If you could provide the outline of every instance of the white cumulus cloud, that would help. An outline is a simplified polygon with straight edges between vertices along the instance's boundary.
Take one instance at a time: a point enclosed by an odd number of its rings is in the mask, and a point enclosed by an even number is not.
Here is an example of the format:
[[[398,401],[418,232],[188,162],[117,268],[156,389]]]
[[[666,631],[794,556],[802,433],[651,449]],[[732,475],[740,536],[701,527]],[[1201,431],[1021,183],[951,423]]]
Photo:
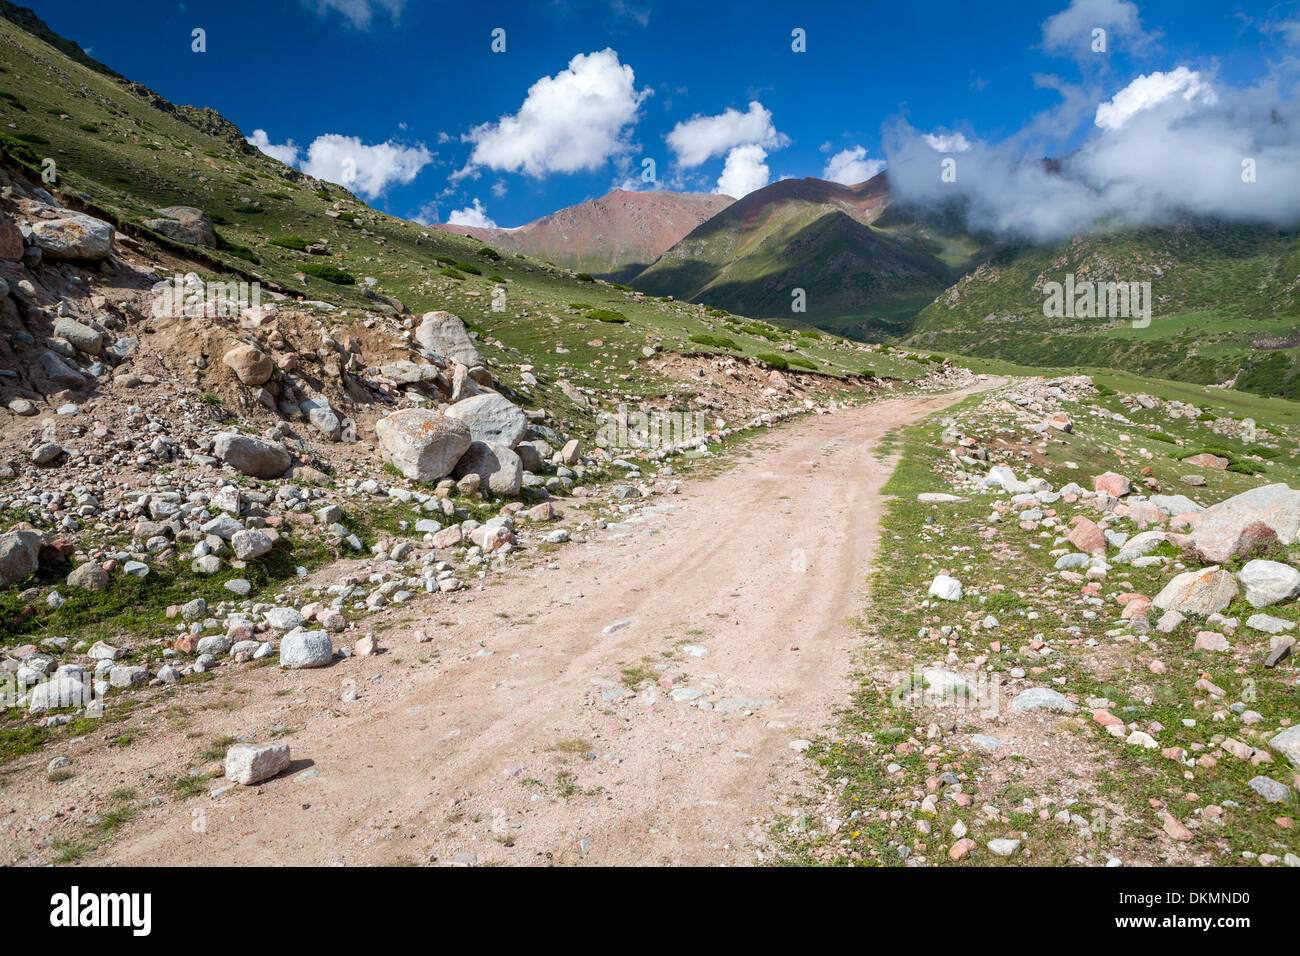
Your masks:
[[[868,158],[866,149],[860,145],[840,151],[829,158],[823,173],[823,179],[845,185],[855,185],[870,179],[883,170],[887,164],[884,160]]]
[[[1170,72],[1157,72],[1139,76],[1110,100],[1099,105],[1096,112],[1095,124],[1104,129],[1119,130],[1137,113],[1167,104],[1173,104],[1181,112],[1198,105],[1214,105],[1218,98],[1212,86],[1196,71],[1181,66]]]
[[[637,91],[632,67],[620,63],[616,50],[608,49],[574,56],[566,68],[554,76],[543,77],[531,86],[519,111],[475,128],[464,138],[475,144],[466,167],[452,177],[459,178],[472,174],[476,166],[505,171],[520,171],[537,178],[549,173],[569,173],[597,168],[610,158],[628,151],[627,134],[638,118],[638,109],[651,90]]]
[[[744,114],[732,107],[715,116],[697,115],[686,121],[680,122],[667,134],[666,141],[677,156],[678,163],[685,168],[697,167],[712,157],[723,155],[738,146],[757,145],[767,150],[781,148],[788,144],[788,138],[777,131],[772,122],[772,114],[757,101],[752,101]]]
[[[391,184],[408,184],[434,157],[424,146],[408,147],[389,142],[372,145],[363,144],[358,137],[335,134],[326,134],[316,138],[308,148],[306,159],[300,168],[308,175],[339,184],[367,198],[378,196]]]
[[[491,228],[495,228],[497,224],[488,216],[485,208],[479,199],[475,198],[470,206],[458,210],[454,210],[448,215],[447,224],[452,225]]]
[[[1054,15],[1043,23],[1044,46],[1050,50],[1070,52],[1079,57],[1092,56],[1092,32],[1098,28],[1106,30],[1109,50],[1111,34],[1124,40],[1136,50],[1144,46],[1153,38],[1142,28],[1138,7],[1128,0],[1072,0],[1068,8]]]
[[[423,146],[410,147],[388,142],[372,145],[363,144],[358,137],[335,134],[326,134],[316,137],[307,149],[305,160],[301,161],[301,150],[291,139],[282,144],[273,144],[265,130],[257,129],[245,140],[263,153],[291,166],[297,166],[308,175],[341,185],[367,198],[374,198],[394,183],[406,184],[412,181],[422,168],[432,161],[433,155]]]
[[[755,144],[748,144],[735,147],[728,152],[722,173],[718,179],[716,193],[739,199],[750,193],[767,185],[770,180],[770,171],[765,162],[767,154],[762,146]]]
[[[299,150],[290,138],[285,144],[272,144],[267,133],[264,129],[255,129],[252,136],[246,137],[246,142],[255,147],[265,154],[289,166],[297,165]]]
[[[926,143],[934,150],[941,153],[961,153],[968,152],[972,147],[970,141],[960,132],[952,134],[942,133],[930,133],[922,136]]]

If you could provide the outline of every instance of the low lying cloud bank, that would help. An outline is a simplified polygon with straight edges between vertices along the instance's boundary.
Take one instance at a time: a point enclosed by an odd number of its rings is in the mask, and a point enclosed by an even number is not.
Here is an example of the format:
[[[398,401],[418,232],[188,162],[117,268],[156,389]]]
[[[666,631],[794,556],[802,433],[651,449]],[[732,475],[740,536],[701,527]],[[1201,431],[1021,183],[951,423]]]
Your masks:
[[[1141,76],[1097,107],[1090,130],[1078,148],[1048,164],[1041,156],[1027,156],[1019,136],[998,144],[961,139],[964,150],[945,155],[958,141],[925,135],[901,121],[885,132],[891,187],[898,200],[931,206],[953,201],[965,208],[969,227],[1012,238],[1049,242],[1103,226],[1166,225],[1186,216],[1207,216],[1238,223],[1264,224],[1285,229],[1300,228],[1300,109],[1270,84],[1244,89],[1224,87],[1202,73],[1183,67]]]

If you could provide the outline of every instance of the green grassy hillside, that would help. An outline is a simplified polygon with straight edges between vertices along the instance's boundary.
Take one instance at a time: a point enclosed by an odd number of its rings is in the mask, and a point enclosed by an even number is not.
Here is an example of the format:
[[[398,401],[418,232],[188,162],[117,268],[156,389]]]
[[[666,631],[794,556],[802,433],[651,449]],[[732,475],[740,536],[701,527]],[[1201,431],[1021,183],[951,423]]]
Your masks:
[[[1081,237],[1055,247],[1005,249],[916,315],[906,342],[917,347],[995,358],[1030,366],[1114,368],[1138,374],[1205,384],[1235,380],[1240,390],[1300,397],[1300,378],[1296,378],[1300,324],[1300,237],[1267,229],[1198,222],[1177,227]],[[1067,273],[1094,281],[1150,282],[1154,306],[1150,327],[1138,328],[1124,319],[1045,318],[1043,282],[1063,282]]]
[[[438,308],[454,312],[485,335],[488,357],[503,364],[532,362],[555,377],[598,388],[617,374],[622,388],[653,391],[664,383],[645,381],[640,365],[646,347],[752,356],[774,352],[775,343],[792,346],[810,367],[833,375],[858,374],[868,367],[878,375],[912,378],[927,371],[927,364],[896,354],[870,354],[830,336],[809,337],[764,323],[726,322],[702,305],[661,301],[518,254],[499,251],[476,240],[441,232],[376,211],[340,187],[311,179],[248,146],[240,132],[213,110],[174,105],[155,92],[124,79],[48,31],[31,13],[5,4],[0,31],[0,149],[38,173],[47,157],[54,159],[59,179],[52,187],[65,203],[104,217],[156,247],[182,252],[214,274],[242,275],[292,295],[357,309],[384,310],[393,297],[416,314]],[[176,205],[198,206],[212,217],[220,240],[216,251],[182,247],[142,226],[159,208]],[[306,245],[326,242],[329,255],[309,255]],[[494,289],[505,288],[503,309],[493,309]],[[726,344],[708,344],[709,337],[725,333]]]
[[[946,234],[939,226],[921,227],[915,219],[890,211],[887,181],[883,175],[852,188],[817,180],[783,180],[751,194],[697,228],[632,281],[635,287],[654,295],[666,295],[784,322],[803,320],[826,330],[859,338],[878,337],[878,332],[904,334],[909,319],[960,274],[978,244]],[[803,289],[806,312],[793,310],[796,289]]]

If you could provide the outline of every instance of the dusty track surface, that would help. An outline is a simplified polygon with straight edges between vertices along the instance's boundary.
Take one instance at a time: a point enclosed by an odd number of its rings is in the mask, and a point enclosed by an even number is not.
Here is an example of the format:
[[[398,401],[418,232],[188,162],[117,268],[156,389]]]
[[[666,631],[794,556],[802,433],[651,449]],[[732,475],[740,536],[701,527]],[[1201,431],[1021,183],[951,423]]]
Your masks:
[[[151,806],[87,861],[172,865],[453,863],[568,864],[753,864],[768,856],[766,824],[805,783],[797,741],[822,730],[849,694],[853,633],[845,621],[862,610],[866,572],[874,554],[882,486],[894,464],[876,446],[889,430],[941,410],[967,393],[894,399],[786,425],[752,445],[753,454],[719,476],[689,483],[631,527],[563,548],[552,565],[507,574],[503,582],[456,604],[406,606],[399,624],[380,633],[385,653],[315,671],[251,670],[237,678],[245,692],[237,710],[199,710],[190,726],[171,730],[162,722],[126,750],[79,756],[79,775],[101,772],[130,783],[152,773],[154,789],[177,773],[177,761],[201,744],[194,733],[269,736],[275,726],[292,727],[293,768],[264,785]],[[418,644],[416,628],[426,628],[434,640]],[[357,689],[356,701],[339,699],[349,686]],[[630,690],[644,674],[658,681]]]

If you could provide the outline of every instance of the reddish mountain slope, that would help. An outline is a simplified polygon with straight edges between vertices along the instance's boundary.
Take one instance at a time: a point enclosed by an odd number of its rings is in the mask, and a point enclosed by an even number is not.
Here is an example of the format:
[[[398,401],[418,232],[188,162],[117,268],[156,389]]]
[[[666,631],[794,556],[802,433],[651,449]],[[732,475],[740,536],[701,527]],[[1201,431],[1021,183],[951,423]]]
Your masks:
[[[514,229],[472,227],[436,224],[437,229],[480,239],[500,249],[531,255],[574,270],[603,276],[626,277],[636,274],[697,227],[735,202],[729,196],[675,193],[670,191],[634,192],[617,189],[605,196],[560,210],[534,222]]]

